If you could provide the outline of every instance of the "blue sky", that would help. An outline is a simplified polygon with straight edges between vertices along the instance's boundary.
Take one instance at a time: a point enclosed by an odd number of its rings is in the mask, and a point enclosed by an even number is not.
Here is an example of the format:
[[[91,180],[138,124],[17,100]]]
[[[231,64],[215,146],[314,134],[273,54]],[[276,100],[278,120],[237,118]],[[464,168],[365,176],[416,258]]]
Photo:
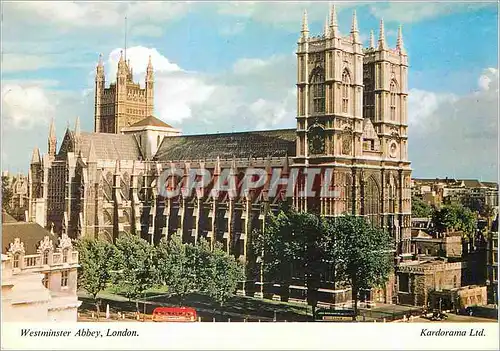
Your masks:
[[[50,119],[54,116],[59,139],[63,135],[67,122],[73,123],[77,114],[81,117],[83,129],[91,130],[93,121],[93,73],[98,54],[103,52],[108,78],[112,73],[119,50],[124,46],[124,16],[128,16],[128,53],[138,80],[142,80],[146,57],[153,52],[153,63],[157,69],[156,116],[181,129],[185,134],[239,130],[293,128],[295,124],[295,61],[294,54],[303,10],[307,8],[311,33],[321,33],[329,4],[319,2],[297,3],[221,3],[53,2],[4,3],[2,76],[2,168],[14,172],[27,170],[32,148],[38,146],[46,152],[46,133]],[[352,10],[356,9],[362,41],[366,44],[371,28],[377,36],[380,18],[384,18],[386,37],[390,46],[395,46],[397,26],[401,23],[410,63],[409,84],[410,93],[409,112],[410,117],[409,144],[410,159],[416,177],[451,176],[469,178],[496,179],[498,174],[498,9],[496,3],[349,3],[337,4],[341,34],[347,35],[350,29]]]

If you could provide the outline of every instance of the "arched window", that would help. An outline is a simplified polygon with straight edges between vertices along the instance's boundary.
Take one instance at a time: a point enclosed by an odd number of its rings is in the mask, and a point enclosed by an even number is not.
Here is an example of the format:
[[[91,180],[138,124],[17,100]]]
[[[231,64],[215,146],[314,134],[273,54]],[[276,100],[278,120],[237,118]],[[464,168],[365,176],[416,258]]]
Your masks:
[[[21,254],[18,253],[14,254],[13,259],[13,268],[19,268],[19,265],[20,255]]]
[[[377,226],[381,225],[378,220],[380,212],[380,192],[379,187],[376,182],[372,177],[369,177],[365,184],[364,191],[364,200],[363,213],[367,218],[372,225]]]
[[[396,116],[397,108],[396,110],[397,100],[397,87],[396,82],[392,79],[390,86],[390,115],[391,121],[395,121],[396,120]]]
[[[67,249],[63,249],[63,263],[67,263],[68,261],[68,251],[70,251],[66,248]]]
[[[43,265],[48,265],[49,263],[48,264],[49,258],[49,250],[45,250],[43,253]]]
[[[325,93],[324,74],[323,70],[317,67],[312,73],[310,84],[311,84],[312,108],[312,113],[325,113]]]
[[[345,113],[349,113],[349,94],[351,81],[349,73],[346,69],[343,73],[342,76],[342,112]]]

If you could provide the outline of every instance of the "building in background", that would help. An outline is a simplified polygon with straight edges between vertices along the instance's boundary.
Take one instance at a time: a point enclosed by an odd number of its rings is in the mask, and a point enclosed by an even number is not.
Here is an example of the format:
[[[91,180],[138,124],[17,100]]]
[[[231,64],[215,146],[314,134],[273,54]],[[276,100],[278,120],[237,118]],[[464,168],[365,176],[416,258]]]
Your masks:
[[[77,282],[78,252],[74,249],[70,238],[65,233],[59,238],[35,223],[29,223],[19,222],[6,213],[2,211],[2,320],[12,322],[50,321],[61,322],[77,322],[77,310],[81,303],[77,298]]]
[[[498,213],[495,219],[488,234],[487,245],[487,275],[488,297],[488,301],[493,304],[498,304],[498,240]]]

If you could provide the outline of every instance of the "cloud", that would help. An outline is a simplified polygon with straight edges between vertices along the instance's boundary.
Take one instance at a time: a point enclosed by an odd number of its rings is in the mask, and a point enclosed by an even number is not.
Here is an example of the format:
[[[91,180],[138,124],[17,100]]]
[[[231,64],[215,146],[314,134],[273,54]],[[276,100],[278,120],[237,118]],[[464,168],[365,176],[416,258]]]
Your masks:
[[[478,90],[467,95],[441,94],[427,91],[413,90],[409,91],[409,150],[415,176],[433,176],[468,177],[475,178],[482,175],[484,180],[494,180],[498,178],[498,68],[487,68],[478,80]]]
[[[379,3],[370,6],[370,11],[375,17],[382,18],[386,21],[394,21],[404,23],[412,23],[426,20],[459,12],[474,11],[487,6],[496,6],[491,3],[482,3],[478,2],[474,3],[447,2],[449,3],[429,2],[410,3],[398,2],[393,2],[391,3]]]

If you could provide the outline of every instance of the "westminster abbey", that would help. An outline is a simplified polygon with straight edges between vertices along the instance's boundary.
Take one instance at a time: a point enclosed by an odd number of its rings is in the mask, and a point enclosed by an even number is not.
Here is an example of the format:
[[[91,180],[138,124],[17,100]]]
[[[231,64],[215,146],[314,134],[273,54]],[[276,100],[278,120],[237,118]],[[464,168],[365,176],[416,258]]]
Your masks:
[[[122,56],[118,64],[116,80],[107,87],[101,57],[97,66],[95,81],[95,126],[93,132],[80,130],[78,118],[73,129],[68,128],[58,149],[53,122],[50,127],[47,152],[43,157],[37,147],[33,152],[29,175],[29,220],[74,238],[89,236],[113,241],[125,232],[138,235],[155,244],[163,237],[181,235],[185,242],[196,242],[202,238],[221,242],[228,251],[245,263],[252,259],[248,253],[254,229],[262,228],[269,210],[274,211],[284,200],[300,211],[314,211],[325,216],[338,216],[347,212],[365,216],[373,223],[390,231],[395,239],[398,260],[405,259],[410,251],[411,171],[407,148],[407,92],[408,60],[400,27],[395,48],[389,47],[384,34],[384,24],[381,20],[377,41],[372,31],[367,46],[362,45],[355,12],[349,34],[343,35],[339,29],[335,10],[332,6],[322,35],[310,35],[306,13],[304,15],[297,50],[297,75],[297,103],[296,128],[290,129],[197,135],[181,135],[180,131],[153,116],[154,68],[150,58],[143,88],[134,79],[131,64]],[[238,194],[197,191],[168,198],[158,193],[160,174],[173,168],[208,170],[216,175],[227,169],[239,181],[249,166],[267,170],[280,169],[286,176],[295,168],[303,170],[312,167],[333,172],[330,187],[338,190],[338,196],[333,198],[300,196],[304,182],[298,181],[293,196],[285,197],[280,191],[273,195],[263,186],[260,190]],[[169,181],[173,187],[180,179],[173,177]]]

